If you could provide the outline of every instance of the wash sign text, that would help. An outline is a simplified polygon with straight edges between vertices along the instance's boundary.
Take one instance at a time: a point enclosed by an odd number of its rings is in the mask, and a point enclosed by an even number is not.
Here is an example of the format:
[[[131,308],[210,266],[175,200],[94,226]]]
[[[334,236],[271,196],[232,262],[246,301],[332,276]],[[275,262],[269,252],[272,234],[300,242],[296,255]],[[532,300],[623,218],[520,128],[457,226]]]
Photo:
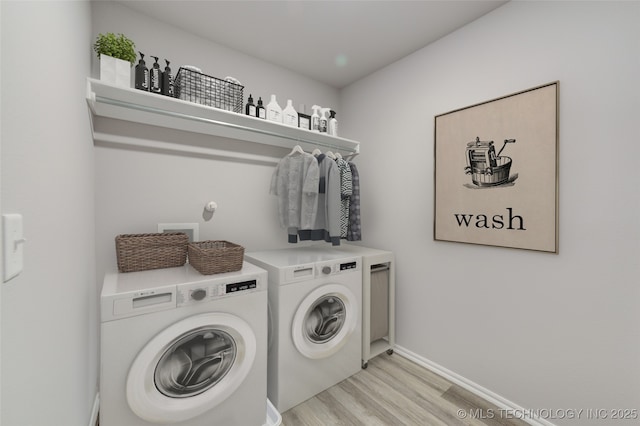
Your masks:
[[[507,213],[505,214],[495,214],[491,216],[486,214],[460,213],[454,213],[455,220],[459,227],[474,227],[479,229],[496,230],[505,230],[526,231],[524,218],[518,214],[514,214],[512,207],[506,207]]]

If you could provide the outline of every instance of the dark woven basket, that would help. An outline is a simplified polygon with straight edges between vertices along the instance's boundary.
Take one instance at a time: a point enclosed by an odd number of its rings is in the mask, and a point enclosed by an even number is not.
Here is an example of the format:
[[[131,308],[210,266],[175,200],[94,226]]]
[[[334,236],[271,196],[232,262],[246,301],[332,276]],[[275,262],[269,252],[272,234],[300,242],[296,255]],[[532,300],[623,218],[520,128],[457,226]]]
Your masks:
[[[177,232],[175,233],[133,234],[128,234],[118,235],[115,239],[118,268],[120,272],[130,272],[154,269],[176,267],[186,264],[188,237],[185,233]]]
[[[207,275],[237,271],[242,269],[244,254],[244,247],[227,241],[204,241],[202,242],[193,242],[188,244],[189,263],[202,274]]]
[[[242,113],[243,107],[243,92],[244,86],[237,84],[233,82],[217,78],[188,68],[180,67],[176,76],[174,84],[175,90],[175,96],[180,99],[226,110],[232,111],[238,113]]]

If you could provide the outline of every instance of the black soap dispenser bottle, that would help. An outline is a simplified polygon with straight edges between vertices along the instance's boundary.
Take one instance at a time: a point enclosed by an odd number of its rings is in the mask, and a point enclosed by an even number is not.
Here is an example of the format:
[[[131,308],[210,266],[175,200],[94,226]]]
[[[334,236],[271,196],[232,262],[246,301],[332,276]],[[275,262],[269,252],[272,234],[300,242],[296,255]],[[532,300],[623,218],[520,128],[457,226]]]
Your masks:
[[[156,60],[150,72],[150,91],[156,93],[161,93],[161,72],[160,67],[158,61],[159,57],[151,56]]]
[[[252,95],[250,93],[245,109],[245,114],[251,116],[255,117],[256,115],[256,107],[253,101]]]
[[[263,107],[263,102],[261,98],[260,96],[257,104],[255,116],[262,119],[266,119],[266,110],[264,106]]]
[[[170,61],[165,59],[166,66],[162,75],[162,94],[166,96],[174,97],[174,81],[173,76],[169,67]]]
[[[144,54],[139,51],[140,57],[139,63],[135,66],[135,88],[140,90],[149,91],[149,71],[146,66],[144,59]]]

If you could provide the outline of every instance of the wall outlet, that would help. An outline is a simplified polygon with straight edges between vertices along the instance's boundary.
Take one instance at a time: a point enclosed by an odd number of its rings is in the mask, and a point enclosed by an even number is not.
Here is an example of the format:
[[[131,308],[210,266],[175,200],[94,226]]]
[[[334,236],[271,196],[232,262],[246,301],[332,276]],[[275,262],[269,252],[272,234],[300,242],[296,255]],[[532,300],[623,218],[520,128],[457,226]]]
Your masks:
[[[189,242],[194,242],[199,241],[199,227],[198,223],[158,223],[157,228],[157,233],[180,232],[186,233],[189,238]]]

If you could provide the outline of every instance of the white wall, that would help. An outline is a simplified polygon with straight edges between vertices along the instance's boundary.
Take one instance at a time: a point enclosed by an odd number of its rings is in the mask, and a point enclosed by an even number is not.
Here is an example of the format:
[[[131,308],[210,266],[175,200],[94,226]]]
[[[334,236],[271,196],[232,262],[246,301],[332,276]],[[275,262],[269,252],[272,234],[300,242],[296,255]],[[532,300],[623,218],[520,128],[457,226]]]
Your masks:
[[[397,258],[397,340],[398,344],[528,409],[639,408],[640,404],[640,320],[638,276],[640,272],[640,209],[637,185],[637,160],[640,155],[636,123],[640,112],[640,57],[638,50],[640,11],[639,2],[524,2],[514,1],[410,56],[346,88],[341,94],[343,134],[362,141],[359,169],[368,178],[362,182],[362,223],[367,245],[393,249]],[[433,241],[434,116],[439,114],[558,80],[560,84],[559,170],[560,174],[559,255]],[[590,424],[619,424],[610,419]],[[563,425],[570,421],[551,420]]]
[[[84,100],[86,77],[90,71],[90,7],[88,2],[23,2],[1,1],[2,105],[2,213],[22,213],[26,240],[24,273],[2,285],[2,424],[9,426],[87,425],[97,383],[97,339],[95,333],[96,296],[94,247],[93,152],[86,104]]]
[[[286,231],[280,229],[277,221],[275,198],[268,193],[271,175],[276,163],[259,163],[237,162],[196,155],[171,155],[158,151],[126,150],[100,146],[96,148],[96,185],[97,273],[99,289],[105,271],[116,269],[115,235],[129,233],[156,232],[157,222],[199,223],[201,240],[228,240],[242,245],[248,250],[287,246]],[[271,93],[275,93],[281,106],[286,106],[286,99],[291,98],[296,107],[300,104],[338,105],[338,90],[277,66],[239,53],[163,23],[114,2],[94,2],[92,9],[94,35],[105,31],[124,33],[136,43],[136,48],[144,53],[170,59],[175,73],[182,64],[196,65],[206,73],[217,77],[234,76],[245,86],[244,95],[262,96],[268,102]],[[126,124],[115,121],[102,120],[99,124],[103,130],[155,140],[167,138],[182,141],[187,137],[191,143],[215,146],[241,145],[242,142],[206,136],[199,136]],[[210,201],[217,201],[219,208],[209,222],[203,218],[203,207]],[[290,150],[279,149],[265,151],[273,159],[287,154]],[[264,150],[259,144],[250,149]]]

